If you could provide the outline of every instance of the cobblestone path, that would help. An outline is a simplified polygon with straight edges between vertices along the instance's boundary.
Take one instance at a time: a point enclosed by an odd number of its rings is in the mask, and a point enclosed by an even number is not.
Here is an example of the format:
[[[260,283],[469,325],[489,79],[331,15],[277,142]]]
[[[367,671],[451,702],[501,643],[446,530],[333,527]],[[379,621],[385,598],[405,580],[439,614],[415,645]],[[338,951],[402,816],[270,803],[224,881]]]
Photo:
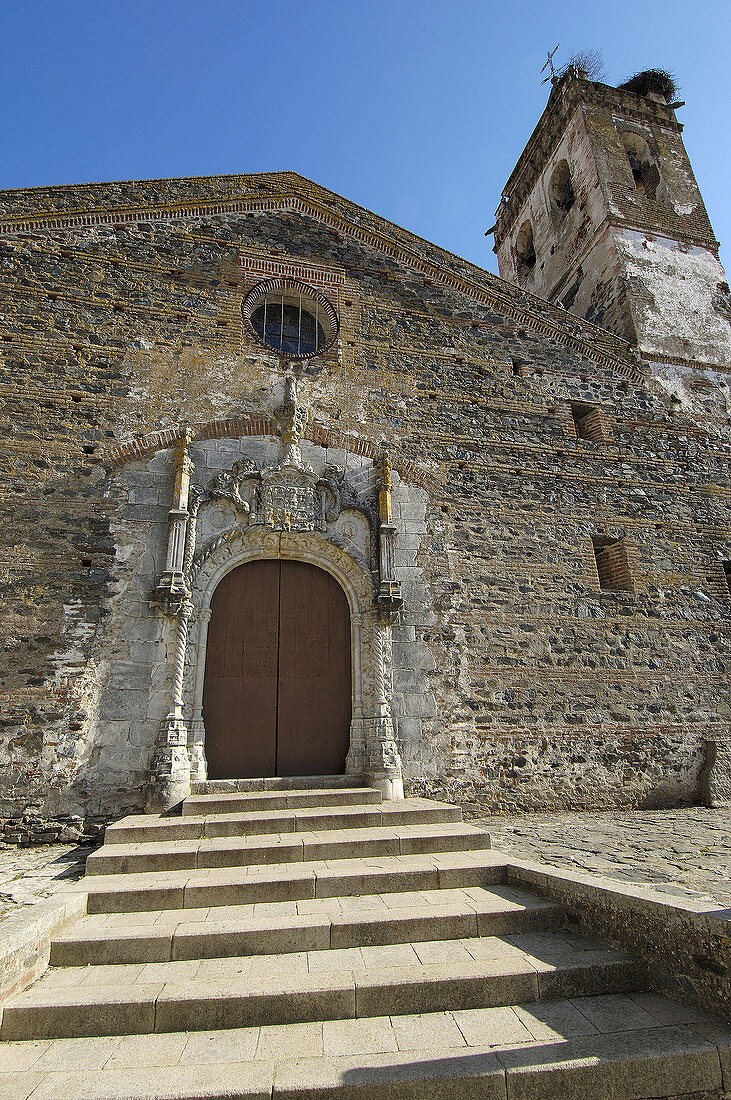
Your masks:
[[[90,845],[57,845],[53,844],[27,848],[0,848],[0,935],[4,918],[49,896],[64,884],[82,878],[87,857],[94,847]]]
[[[559,814],[540,814],[474,819],[491,833],[493,846],[520,857],[543,861],[556,867],[595,872],[617,879],[640,884],[650,884],[670,894],[711,896],[725,907],[731,908],[731,811],[691,807],[677,810],[588,812]]]

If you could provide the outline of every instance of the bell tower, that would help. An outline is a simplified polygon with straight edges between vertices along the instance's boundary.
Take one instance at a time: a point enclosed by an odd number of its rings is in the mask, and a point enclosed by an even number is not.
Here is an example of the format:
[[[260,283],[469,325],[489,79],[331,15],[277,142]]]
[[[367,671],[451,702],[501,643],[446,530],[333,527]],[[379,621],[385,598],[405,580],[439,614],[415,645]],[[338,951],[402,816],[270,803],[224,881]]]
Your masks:
[[[645,359],[662,363],[731,370],[731,299],[716,240],[682,140],[682,126],[676,119],[673,81],[663,72],[650,69],[617,88],[590,80],[573,67],[554,82],[548,104],[505,187],[495,229],[495,248],[502,277],[630,341]]]

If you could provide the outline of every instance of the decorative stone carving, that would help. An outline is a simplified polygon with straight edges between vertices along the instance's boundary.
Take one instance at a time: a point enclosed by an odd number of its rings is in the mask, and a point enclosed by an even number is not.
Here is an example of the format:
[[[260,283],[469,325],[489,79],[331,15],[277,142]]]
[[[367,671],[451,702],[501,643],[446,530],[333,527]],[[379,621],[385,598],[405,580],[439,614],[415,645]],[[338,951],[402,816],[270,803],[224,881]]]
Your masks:
[[[384,453],[379,470],[380,483],[379,490],[379,558],[380,580],[378,604],[385,622],[394,623],[398,619],[403,603],[400,582],[396,579],[394,569],[394,551],[397,529],[392,520],[392,473],[390,459],[387,453]]]
[[[280,429],[280,447],[279,458],[280,464],[284,466],[288,465],[297,468],[303,468],[301,453],[301,439],[309,418],[309,412],[298,403],[296,381],[293,376],[287,376],[285,383],[285,395],[284,404],[275,411],[274,415]]]
[[[168,807],[188,793],[191,774],[197,779],[205,777],[205,733],[202,712],[206,642],[211,596],[218,581],[235,566],[257,558],[289,558],[311,562],[330,572],[344,588],[350,605],[353,646],[353,685],[351,743],[346,765],[350,774],[365,774],[391,798],[404,797],[400,763],[391,714],[391,623],[397,618],[402,601],[399,581],[394,576],[394,540],[397,532],[391,517],[391,471],[387,454],[378,471],[378,508],[372,471],[358,470],[362,490],[357,496],[342,470],[328,465],[320,476],[302,458],[300,441],[309,415],[298,403],[295,379],[286,380],[284,404],[274,413],[280,432],[277,462],[260,467],[252,459],[241,459],[219,474],[207,488],[190,484],[189,433],[185,433],[176,452],[176,476],[166,569],[155,591],[155,603],[173,621],[171,708],[162,725],[154,765],[152,806]],[[216,535],[196,549],[198,512],[202,503],[218,501],[223,523],[230,509],[230,524]],[[342,512],[350,512],[350,520],[337,530]],[[378,564],[379,588],[372,582]]]
[[[189,515],[188,508],[190,488],[190,476],[193,465],[188,452],[191,435],[187,428],[180,439],[175,451],[174,458],[175,479],[173,493],[173,505],[168,514],[169,521],[168,549],[165,569],[155,589],[152,602],[166,614],[172,617],[177,615],[183,602],[187,596],[187,589],[184,576],[188,521]]]
[[[235,463],[230,469],[221,472],[209,490],[211,498],[225,498],[233,501],[236,507],[247,514],[251,513],[251,500],[258,474],[257,467],[253,460],[247,459]]]
[[[338,516],[332,525],[331,536],[340,540],[347,546],[348,552],[353,553],[362,560],[372,561],[375,557],[375,553],[372,548],[371,543],[372,529],[365,515],[360,511],[349,509]]]
[[[318,488],[320,495],[321,512],[325,525],[322,530],[326,530],[327,523],[334,523],[345,506],[343,502],[343,488],[345,484],[343,473],[336,466],[328,465],[318,483]]]
[[[259,468],[251,459],[238,460],[231,468],[220,473],[207,491],[211,499],[223,499],[231,501],[239,512],[246,516],[250,525],[262,525],[278,531],[327,531],[328,524],[334,523],[345,506],[360,510],[373,521],[378,513],[356,498],[345,482],[344,473],[333,466],[327,466],[319,478],[309,464],[302,461],[301,438],[310,414],[298,403],[295,379],[289,376],[286,381],[285,402],[273,414],[280,428],[279,453],[276,463]]]
[[[310,470],[286,464],[262,470],[259,494],[259,507],[257,519],[275,530],[312,531],[320,527],[320,502],[315,492],[318,479]]]
[[[198,583],[198,575],[201,571],[206,572],[211,559],[218,561],[223,557],[230,557],[234,552],[234,547],[241,545],[245,532],[240,528],[235,528],[218,536],[207,543],[196,553],[190,567],[188,578],[191,588]],[[261,550],[260,557],[277,557],[276,551],[279,545],[279,535],[272,531],[250,532],[255,542]]]
[[[175,479],[173,493],[173,506],[169,512],[169,533],[166,566],[153,595],[153,604],[172,620],[169,628],[174,632],[171,707],[161,726],[153,766],[149,803],[151,809],[163,810],[185,798],[190,791],[190,760],[187,747],[188,733],[183,714],[183,685],[187,644],[188,623],[193,607],[190,603],[186,572],[195,545],[195,518],[202,495],[196,490],[191,491],[190,476],[193,466],[188,451],[191,435],[187,429],[180,440],[174,456]]]
[[[161,724],[160,734],[153,764],[153,779],[149,803],[151,809],[164,810],[179,802],[190,793],[190,778],[191,764],[188,752],[188,732],[183,713],[183,688],[187,646],[188,622],[194,607],[186,597],[181,603],[175,626],[174,659],[171,709]]]

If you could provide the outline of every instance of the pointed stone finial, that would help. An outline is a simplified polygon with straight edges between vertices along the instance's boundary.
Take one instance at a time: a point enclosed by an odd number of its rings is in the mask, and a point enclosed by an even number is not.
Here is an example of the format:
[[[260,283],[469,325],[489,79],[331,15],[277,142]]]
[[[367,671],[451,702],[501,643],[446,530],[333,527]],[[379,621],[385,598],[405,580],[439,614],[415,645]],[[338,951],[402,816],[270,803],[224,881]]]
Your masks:
[[[188,448],[192,438],[192,432],[187,425],[178,438],[174,454],[175,482],[174,488],[175,506],[183,511],[187,508],[190,481],[190,476],[193,464],[189,454]]]
[[[379,509],[381,522],[391,524],[392,506],[391,499],[392,487],[392,467],[389,453],[384,451],[381,458],[379,473],[380,480],[379,495]]]

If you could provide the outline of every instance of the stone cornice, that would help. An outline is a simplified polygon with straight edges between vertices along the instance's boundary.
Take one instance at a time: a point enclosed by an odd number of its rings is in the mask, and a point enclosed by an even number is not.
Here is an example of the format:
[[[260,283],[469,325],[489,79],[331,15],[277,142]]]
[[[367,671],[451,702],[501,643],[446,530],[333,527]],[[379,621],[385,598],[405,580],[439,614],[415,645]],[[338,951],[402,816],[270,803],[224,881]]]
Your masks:
[[[710,371],[727,374],[731,372],[731,363],[725,366],[710,361],[696,360],[674,356],[663,353],[640,349],[639,353],[642,360],[662,365],[672,365],[700,371]]]
[[[268,178],[282,186],[281,194],[254,194],[247,197],[173,203],[28,214],[0,221],[0,236],[105,226],[123,226],[145,221],[157,221],[285,210],[311,217],[344,235],[357,240],[450,289],[463,293],[482,305],[501,312],[523,326],[563,346],[568,347],[600,366],[642,383],[644,375],[639,365],[632,361],[630,346],[618,337],[492,275],[447,252],[294,173],[280,173]],[[355,212],[353,219],[333,208],[337,204]],[[376,221],[378,228],[358,224],[357,218]],[[263,182],[267,177],[257,176],[249,179]]]

